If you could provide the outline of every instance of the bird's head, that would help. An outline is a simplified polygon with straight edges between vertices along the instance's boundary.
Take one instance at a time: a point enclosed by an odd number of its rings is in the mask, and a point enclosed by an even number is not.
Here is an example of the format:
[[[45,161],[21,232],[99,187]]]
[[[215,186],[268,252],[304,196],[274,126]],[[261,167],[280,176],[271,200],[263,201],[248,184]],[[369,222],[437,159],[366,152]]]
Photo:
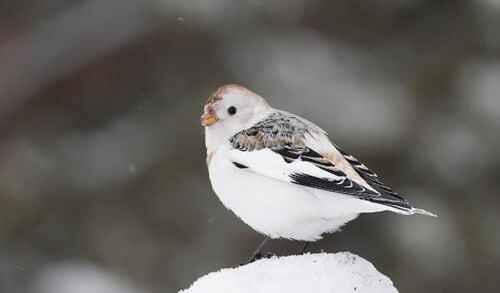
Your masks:
[[[232,84],[223,86],[216,90],[208,99],[204,107],[204,112],[201,118],[201,123],[205,128],[207,149],[217,147],[217,145],[226,141],[233,135],[242,130],[250,127],[264,117],[271,109],[268,103],[259,95],[241,86]]]

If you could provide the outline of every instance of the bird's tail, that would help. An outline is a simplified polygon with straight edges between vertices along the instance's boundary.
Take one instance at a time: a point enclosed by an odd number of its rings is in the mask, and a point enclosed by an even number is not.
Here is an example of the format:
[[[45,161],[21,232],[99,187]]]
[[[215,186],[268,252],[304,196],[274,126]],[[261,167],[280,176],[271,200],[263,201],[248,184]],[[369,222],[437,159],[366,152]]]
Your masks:
[[[418,214],[433,217],[438,217],[436,214],[429,212],[425,210],[416,208],[411,206],[409,202],[404,200],[398,201],[390,201],[385,198],[371,198],[370,201],[379,204],[384,205],[387,209],[388,210],[401,214],[405,215],[409,215]]]
[[[418,214],[428,216],[435,217],[439,217],[435,214],[422,209],[414,208],[412,208],[409,210],[410,214]]]

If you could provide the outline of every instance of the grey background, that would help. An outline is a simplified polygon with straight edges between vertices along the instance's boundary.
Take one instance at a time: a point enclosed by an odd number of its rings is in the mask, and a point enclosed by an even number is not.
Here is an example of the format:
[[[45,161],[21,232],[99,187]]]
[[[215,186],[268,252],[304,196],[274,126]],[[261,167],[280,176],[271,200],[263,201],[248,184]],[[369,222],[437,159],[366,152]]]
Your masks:
[[[69,0],[23,1],[0,1],[0,292],[82,292],[176,292],[204,274],[244,262],[262,238],[223,207],[211,190],[205,164],[203,130],[198,123],[204,99],[221,84],[240,83],[268,98],[272,105],[306,117],[328,130],[333,140],[383,176],[384,180],[418,206],[440,214],[438,219],[381,214],[364,216],[312,246],[312,251],[351,251],[373,262],[378,269],[390,276],[401,292],[497,292],[500,288],[499,172],[500,122],[500,2],[493,0],[461,1],[411,0],[338,1],[304,0],[207,1]],[[275,241],[267,248],[281,256],[298,252],[298,242]]]

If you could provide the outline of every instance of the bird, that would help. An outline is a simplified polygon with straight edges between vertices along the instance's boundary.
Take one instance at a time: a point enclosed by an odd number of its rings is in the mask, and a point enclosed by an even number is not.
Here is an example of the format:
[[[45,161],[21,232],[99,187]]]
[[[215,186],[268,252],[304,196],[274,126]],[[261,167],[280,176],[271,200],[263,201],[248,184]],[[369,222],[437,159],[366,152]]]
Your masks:
[[[251,260],[261,256],[261,250],[267,240],[281,238],[305,241],[304,251],[308,243],[321,239],[324,234],[336,232],[345,224],[357,218],[359,214],[389,211],[404,215],[418,214],[436,217],[433,213],[414,207],[400,195],[383,183],[380,177],[352,155],[346,152],[330,140],[326,131],[308,120],[292,113],[273,108],[263,97],[240,85],[229,84],[219,88],[209,96],[203,108],[203,113],[200,119],[205,132],[206,160],[211,186],[223,205],[265,238],[253,254]]]

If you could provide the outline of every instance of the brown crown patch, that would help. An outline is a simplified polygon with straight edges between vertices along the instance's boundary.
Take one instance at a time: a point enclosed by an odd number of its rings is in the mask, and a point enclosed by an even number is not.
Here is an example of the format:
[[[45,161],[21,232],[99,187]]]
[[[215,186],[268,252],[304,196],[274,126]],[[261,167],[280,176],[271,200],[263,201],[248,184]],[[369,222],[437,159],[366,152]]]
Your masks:
[[[212,104],[220,100],[222,100],[222,96],[229,90],[234,89],[232,90],[237,90],[250,92],[249,90],[242,86],[235,84],[230,84],[219,87],[212,95],[210,95],[207,100],[205,104]]]
[[[221,98],[220,94],[218,89],[216,92],[209,96],[206,102],[207,105],[212,104],[220,100],[222,100],[222,96]]]

